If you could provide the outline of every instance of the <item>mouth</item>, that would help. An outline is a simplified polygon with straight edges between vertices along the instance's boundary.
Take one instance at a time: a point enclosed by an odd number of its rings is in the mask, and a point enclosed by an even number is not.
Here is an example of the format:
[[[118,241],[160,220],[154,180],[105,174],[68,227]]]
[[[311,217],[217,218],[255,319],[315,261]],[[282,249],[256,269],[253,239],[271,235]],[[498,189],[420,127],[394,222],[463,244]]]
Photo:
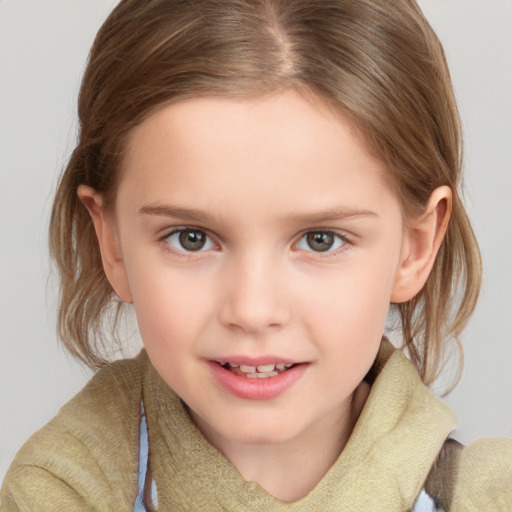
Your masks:
[[[304,376],[310,364],[306,362],[296,362],[289,360],[281,360],[277,358],[266,357],[258,360],[241,356],[226,360],[210,360],[209,364],[216,382],[226,391],[238,398],[253,400],[268,400],[276,398],[290,389]]]
[[[275,377],[298,365],[295,363],[291,363],[279,362],[260,365],[248,365],[235,362],[217,362],[222,368],[236,375],[250,379],[266,379]]]

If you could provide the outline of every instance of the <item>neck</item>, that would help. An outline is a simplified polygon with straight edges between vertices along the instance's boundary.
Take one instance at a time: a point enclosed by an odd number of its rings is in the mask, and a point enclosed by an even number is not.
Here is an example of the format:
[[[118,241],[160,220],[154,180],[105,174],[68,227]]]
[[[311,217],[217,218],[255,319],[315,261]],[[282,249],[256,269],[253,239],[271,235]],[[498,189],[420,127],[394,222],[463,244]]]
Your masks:
[[[308,494],[322,479],[335,462],[345,447],[363,407],[371,387],[363,381],[353,394],[342,411],[335,417],[329,418],[319,426],[314,426],[300,436],[280,444],[248,444],[234,443],[211,432],[203,432],[211,443],[224,454],[246,481],[254,481],[273,496],[284,502],[292,502]]]

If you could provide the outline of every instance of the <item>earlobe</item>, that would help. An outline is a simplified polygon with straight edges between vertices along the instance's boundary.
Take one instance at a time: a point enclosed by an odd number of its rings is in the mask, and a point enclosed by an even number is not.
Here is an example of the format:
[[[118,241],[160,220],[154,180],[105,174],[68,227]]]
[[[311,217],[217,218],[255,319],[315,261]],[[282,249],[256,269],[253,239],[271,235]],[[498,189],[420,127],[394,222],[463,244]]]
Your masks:
[[[99,244],[104,269],[106,276],[118,296],[125,302],[129,303],[133,302],[125,268],[124,262],[121,256],[119,245],[113,218],[106,213],[102,195],[92,188],[85,185],[80,185],[77,191],[78,197],[87,209],[92,219]]]
[[[416,217],[409,220],[402,247],[401,259],[397,271],[391,299],[392,303],[402,303],[410,300],[421,291],[432,269],[437,254],[447,230],[452,208],[452,192],[448,186],[441,186],[432,193],[424,211]]]

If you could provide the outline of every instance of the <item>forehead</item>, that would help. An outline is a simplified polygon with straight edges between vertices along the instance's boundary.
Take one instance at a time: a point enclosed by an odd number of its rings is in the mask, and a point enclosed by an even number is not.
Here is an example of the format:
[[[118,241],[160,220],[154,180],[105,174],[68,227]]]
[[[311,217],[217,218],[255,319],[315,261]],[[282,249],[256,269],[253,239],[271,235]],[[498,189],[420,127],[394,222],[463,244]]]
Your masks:
[[[321,207],[327,202],[345,202],[352,207],[360,207],[355,203],[363,201],[379,203],[383,189],[390,189],[388,173],[383,164],[371,154],[359,133],[348,120],[319,100],[306,99],[298,93],[291,90],[257,99],[201,98],[186,100],[164,106],[152,114],[132,131],[128,140],[127,152],[119,190],[137,192],[133,197],[134,201],[143,196],[145,201],[155,202],[168,200],[179,195],[204,206],[211,205],[222,206],[227,202],[248,207],[255,202],[278,201],[283,207],[298,206],[297,202],[312,209]]]

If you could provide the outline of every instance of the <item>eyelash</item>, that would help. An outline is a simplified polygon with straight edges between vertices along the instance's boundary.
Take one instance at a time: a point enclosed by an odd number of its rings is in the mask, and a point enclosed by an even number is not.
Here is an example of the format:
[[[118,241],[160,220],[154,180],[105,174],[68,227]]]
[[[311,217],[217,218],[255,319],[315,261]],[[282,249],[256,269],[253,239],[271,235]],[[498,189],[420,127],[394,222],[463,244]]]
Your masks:
[[[315,257],[326,258],[335,257],[344,252],[352,245],[347,236],[336,231],[327,229],[310,229],[300,235],[299,240],[293,245],[296,246],[309,235],[314,234],[319,234],[332,236],[341,242],[340,246],[333,250],[329,249],[325,251],[315,251],[312,249],[304,251],[315,255]],[[165,251],[177,256],[190,259],[194,257],[194,254],[205,252],[202,248],[196,251],[183,249],[176,249],[171,246],[168,240],[171,236],[180,234],[184,232],[192,232],[203,233],[211,243],[216,244],[208,234],[206,230],[191,226],[182,226],[184,227],[175,228],[161,236],[158,240],[162,245]]]
[[[340,244],[337,248],[333,249],[329,249],[325,251],[314,251],[310,246],[310,250],[306,250],[304,251],[315,255],[316,258],[320,258],[324,259],[338,256],[347,250],[351,244],[346,235],[340,233],[336,231],[323,229],[312,229],[305,232],[300,236],[299,241],[295,245],[296,247],[300,243],[309,235],[315,234],[319,234],[331,236],[335,239],[333,243],[334,245],[336,242],[336,238]]]
[[[185,258],[190,259],[194,257],[194,255],[205,251],[201,250],[194,251],[185,249],[181,250],[176,249],[171,246],[168,240],[171,236],[180,234],[184,232],[192,232],[203,233],[207,238],[211,242],[215,244],[212,239],[207,233],[204,229],[197,228],[192,226],[185,226],[173,229],[162,236],[157,240],[161,243],[164,250],[176,256]]]

